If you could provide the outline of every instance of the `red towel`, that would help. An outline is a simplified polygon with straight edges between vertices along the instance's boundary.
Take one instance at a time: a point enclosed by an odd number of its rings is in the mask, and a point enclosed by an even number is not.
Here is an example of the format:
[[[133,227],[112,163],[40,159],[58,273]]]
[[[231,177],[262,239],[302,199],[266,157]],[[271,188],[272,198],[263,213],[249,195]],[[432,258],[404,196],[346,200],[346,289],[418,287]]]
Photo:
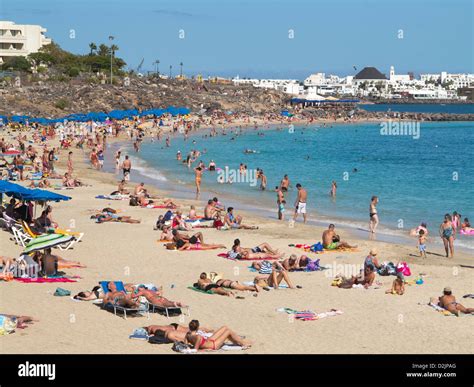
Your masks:
[[[37,278],[15,278],[15,280],[16,280],[23,283],[45,283],[64,282],[76,282],[78,281],[68,278],[45,278],[39,277]],[[76,278],[80,278],[78,277],[73,277]]]

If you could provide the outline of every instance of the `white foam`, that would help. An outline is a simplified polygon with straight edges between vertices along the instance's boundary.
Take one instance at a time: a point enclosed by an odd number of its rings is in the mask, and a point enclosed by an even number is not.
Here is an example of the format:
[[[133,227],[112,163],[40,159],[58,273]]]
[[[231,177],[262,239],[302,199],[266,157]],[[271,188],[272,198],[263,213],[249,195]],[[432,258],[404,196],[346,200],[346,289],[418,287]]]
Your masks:
[[[132,163],[132,174],[134,170],[138,172],[142,175],[149,178],[159,181],[167,181],[167,178],[158,171],[158,170],[151,166],[144,160],[134,156],[129,156]]]

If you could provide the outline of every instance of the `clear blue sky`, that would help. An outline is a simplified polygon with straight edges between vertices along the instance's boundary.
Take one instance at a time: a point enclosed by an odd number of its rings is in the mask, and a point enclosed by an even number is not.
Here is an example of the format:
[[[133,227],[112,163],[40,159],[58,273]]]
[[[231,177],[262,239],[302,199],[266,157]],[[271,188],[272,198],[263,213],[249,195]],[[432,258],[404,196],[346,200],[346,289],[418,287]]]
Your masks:
[[[64,48],[76,53],[86,53],[90,42],[109,44],[108,35],[114,35],[119,49],[118,56],[124,58],[130,68],[136,68],[141,60],[145,59],[143,70],[152,70],[154,60],[160,59],[160,71],[168,72],[171,63],[175,75],[182,60],[185,73],[209,75],[304,78],[311,73],[319,71],[338,74],[354,74],[353,67],[374,66],[387,75],[390,65],[394,65],[397,73],[416,72],[473,72],[474,54],[474,13],[472,0],[241,0],[160,0],[0,0],[0,19],[13,21],[20,24],[40,24],[48,29],[47,35]],[[185,38],[179,39],[179,29],[184,30]],[[290,29],[294,30],[294,39],[288,39]],[[70,29],[75,30],[75,39],[70,38]],[[398,38],[399,30],[403,30],[403,39]]]

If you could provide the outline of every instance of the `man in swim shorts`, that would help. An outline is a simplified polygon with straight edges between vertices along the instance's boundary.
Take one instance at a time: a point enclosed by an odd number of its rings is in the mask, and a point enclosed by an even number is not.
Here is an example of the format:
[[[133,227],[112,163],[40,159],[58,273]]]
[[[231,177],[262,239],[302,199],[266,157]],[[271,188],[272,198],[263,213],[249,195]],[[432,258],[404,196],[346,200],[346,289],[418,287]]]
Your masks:
[[[347,243],[348,242],[342,241],[341,241],[335,231],[335,225],[333,224],[328,225],[328,230],[325,230],[322,235],[323,247],[328,250],[333,250],[341,248],[354,248],[358,246],[352,246]]]
[[[307,220],[306,205],[307,195],[307,191],[298,183],[296,187],[298,191],[297,198],[295,202],[295,213],[293,218],[296,222],[299,213],[303,215],[304,222],[305,224]]]

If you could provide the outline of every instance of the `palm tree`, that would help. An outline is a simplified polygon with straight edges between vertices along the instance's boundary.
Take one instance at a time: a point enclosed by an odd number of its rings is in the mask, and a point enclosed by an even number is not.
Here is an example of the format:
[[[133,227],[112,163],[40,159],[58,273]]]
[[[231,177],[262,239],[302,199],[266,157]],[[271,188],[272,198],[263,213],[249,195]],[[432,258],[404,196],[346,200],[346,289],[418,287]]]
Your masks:
[[[115,55],[115,52],[119,50],[119,47],[117,45],[113,44],[112,44],[110,48]]]
[[[105,44],[100,44],[98,51],[98,55],[101,56],[108,56],[110,52],[109,46],[108,48]]]
[[[97,49],[97,45],[95,43],[91,42],[89,45],[90,51],[90,55],[92,56]]]

